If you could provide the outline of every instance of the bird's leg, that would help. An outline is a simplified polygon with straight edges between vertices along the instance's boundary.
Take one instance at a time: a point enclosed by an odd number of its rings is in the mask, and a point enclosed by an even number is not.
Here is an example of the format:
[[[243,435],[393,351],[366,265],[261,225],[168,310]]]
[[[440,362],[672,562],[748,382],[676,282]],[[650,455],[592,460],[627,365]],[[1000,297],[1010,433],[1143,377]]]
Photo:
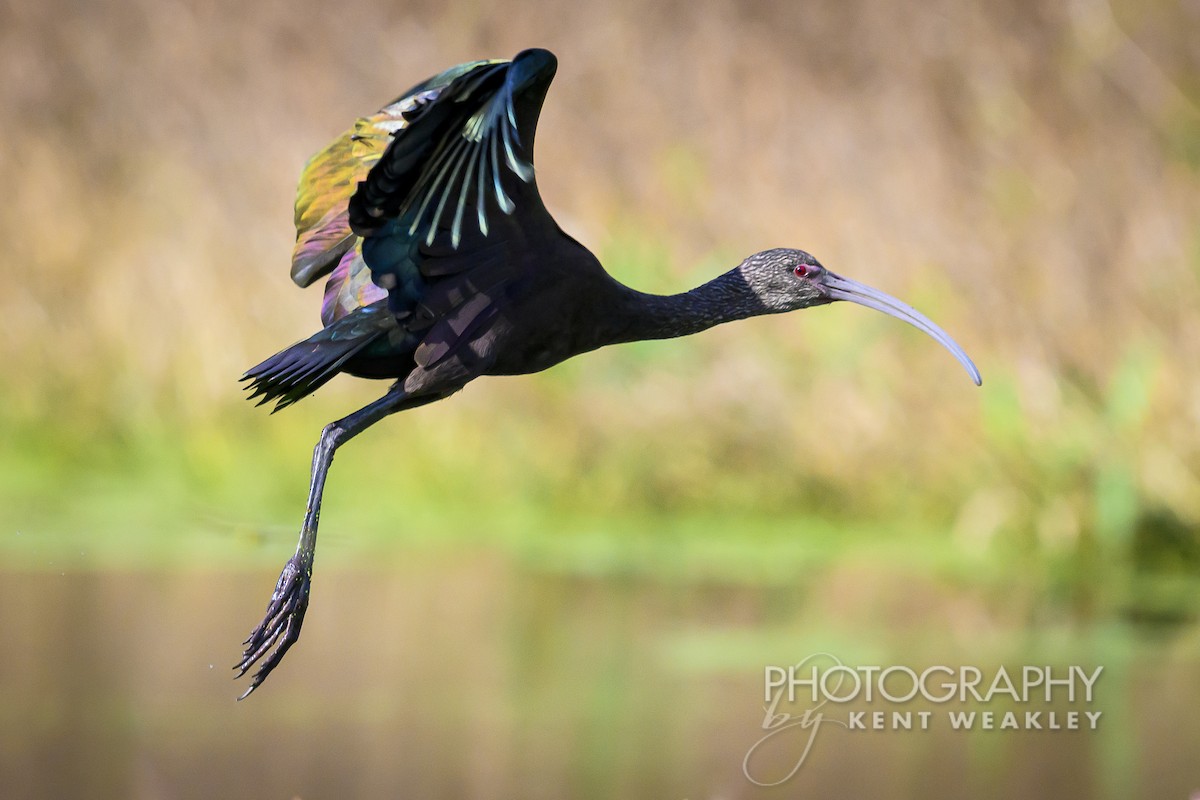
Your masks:
[[[258,687],[281,661],[285,654],[298,639],[308,604],[321,502],[326,476],[338,447],[379,420],[393,413],[441,399],[445,393],[412,397],[397,388],[379,400],[324,428],[314,452],[307,509],[295,555],[287,561],[281,573],[263,619],[246,640],[243,658],[234,668],[240,678],[261,658],[266,657],[252,677],[250,686],[239,699],[244,699]]]

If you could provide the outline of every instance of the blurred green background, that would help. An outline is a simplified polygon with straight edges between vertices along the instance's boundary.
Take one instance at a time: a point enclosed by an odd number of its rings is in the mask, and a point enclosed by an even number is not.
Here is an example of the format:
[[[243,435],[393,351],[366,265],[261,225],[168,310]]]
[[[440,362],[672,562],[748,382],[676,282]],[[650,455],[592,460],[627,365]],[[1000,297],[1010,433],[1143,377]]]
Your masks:
[[[813,2],[377,3],[0,1],[0,276],[0,796],[5,798],[416,797],[479,798],[1186,797],[1200,788],[1200,313],[1200,9],[1194,1]],[[679,292],[770,246],[804,247],[833,269],[910,301],[957,337],[985,374],[978,391],[944,351],[909,327],[848,304],[726,326],[689,339],[609,348],[532,377],[481,380],[449,401],[388,420],[344,449],[331,473],[305,638],[261,691],[241,705],[228,670],[294,545],[319,428],[378,396],[385,385],[345,378],[274,418],[243,402],[236,379],[246,367],[316,329],[320,290],[297,291],[288,279],[293,186],[307,156],[412,83],[461,60],[509,56],[536,44],[561,59],[538,132],[539,187],[554,215],[622,280],[646,291]],[[1101,665],[1098,732],[827,732],[795,778],[772,790],[745,780],[741,759],[761,734],[763,666],[792,663],[820,650],[853,664]]]

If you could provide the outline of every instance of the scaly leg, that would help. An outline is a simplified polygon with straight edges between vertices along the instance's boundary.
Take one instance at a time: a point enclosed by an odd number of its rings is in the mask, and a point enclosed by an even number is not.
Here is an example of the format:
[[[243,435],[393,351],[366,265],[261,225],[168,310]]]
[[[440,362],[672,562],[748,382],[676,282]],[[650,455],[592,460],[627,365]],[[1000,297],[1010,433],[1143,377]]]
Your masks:
[[[287,561],[281,573],[263,619],[246,640],[243,658],[234,668],[240,678],[259,660],[266,657],[252,677],[250,686],[238,699],[243,699],[251,694],[279,664],[288,650],[298,639],[308,604],[322,496],[325,480],[336,450],[339,446],[390,414],[442,399],[447,393],[410,397],[399,389],[394,389],[381,399],[324,428],[314,452],[307,509],[295,555]]]

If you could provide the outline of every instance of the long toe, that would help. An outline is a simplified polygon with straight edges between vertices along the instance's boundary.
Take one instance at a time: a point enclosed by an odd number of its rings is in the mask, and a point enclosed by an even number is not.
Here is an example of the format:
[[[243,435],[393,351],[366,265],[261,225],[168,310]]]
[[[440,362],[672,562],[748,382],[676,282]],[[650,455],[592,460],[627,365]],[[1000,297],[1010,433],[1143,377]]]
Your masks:
[[[252,693],[278,665],[292,645],[298,640],[308,604],[310,589],[310,573],[308,565],[297,555],[289,560],[282,571],[264,617],[244,643],[245,647],[242,659],[234,668],[240,678],[265,656],[257,671],[253,674],[249,688],[238,699],[243,699]]]

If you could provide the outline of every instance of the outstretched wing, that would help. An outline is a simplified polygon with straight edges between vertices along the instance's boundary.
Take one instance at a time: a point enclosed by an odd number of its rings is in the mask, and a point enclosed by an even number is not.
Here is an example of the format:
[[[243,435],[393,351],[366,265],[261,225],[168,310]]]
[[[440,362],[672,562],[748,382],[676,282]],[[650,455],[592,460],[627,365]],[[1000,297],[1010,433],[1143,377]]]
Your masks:
[[[388,291],[388,307],[421,341],[415,356],[418,366],[429,368],[457,352],[501,312],[506,288],[562,236],[538,195],[533,168],[533,141],[542,102],[557,65],[553,55],[541,49],[520,53],[512,62],[486,63],[460,74],[431,100],[405,116],[408,124],[397,132],[376,165],[372,167],[349,202],[349,225],[364,239],[360,250],[375,285]]]
[[[394,135],[404,130],[412,119],[460,77],[480,68],[504,62],[477,61],[458,65],[413,87],[375,114],[358,119],[352,128],[310,159],[302,173],[298,188],[295,209],[296,243],[293,254],[291,275],[296,284],[305,287],[331,273],[322,314],[323,322],[328,325],[355,309],[382,298],[385,293],[371,284],[357,248],[359,238],[352,231],[348,220],[347,205],[358,184],[383,155]]]
[[[408,236],[430,244],[442,219],[451,219],[452,246],[460,246],[465,212],[471,198],[477,230],[487,237],[489,196],[505,214],[511,214],[516,207],[505,188],[507,170],[527,184],[533,180],[532,147],[522,147],[516,107],[523,74],[521,56],[516,61],[489,64],[475,69],[454,80],[437,98],[414,113],[404,134],[395,136],[380,164],[368,174],[350,204],[354,228],[365,235],[377,232],[387,220],[401,218],[408,226]],[[532,111],[534,126],[541,99]]]

